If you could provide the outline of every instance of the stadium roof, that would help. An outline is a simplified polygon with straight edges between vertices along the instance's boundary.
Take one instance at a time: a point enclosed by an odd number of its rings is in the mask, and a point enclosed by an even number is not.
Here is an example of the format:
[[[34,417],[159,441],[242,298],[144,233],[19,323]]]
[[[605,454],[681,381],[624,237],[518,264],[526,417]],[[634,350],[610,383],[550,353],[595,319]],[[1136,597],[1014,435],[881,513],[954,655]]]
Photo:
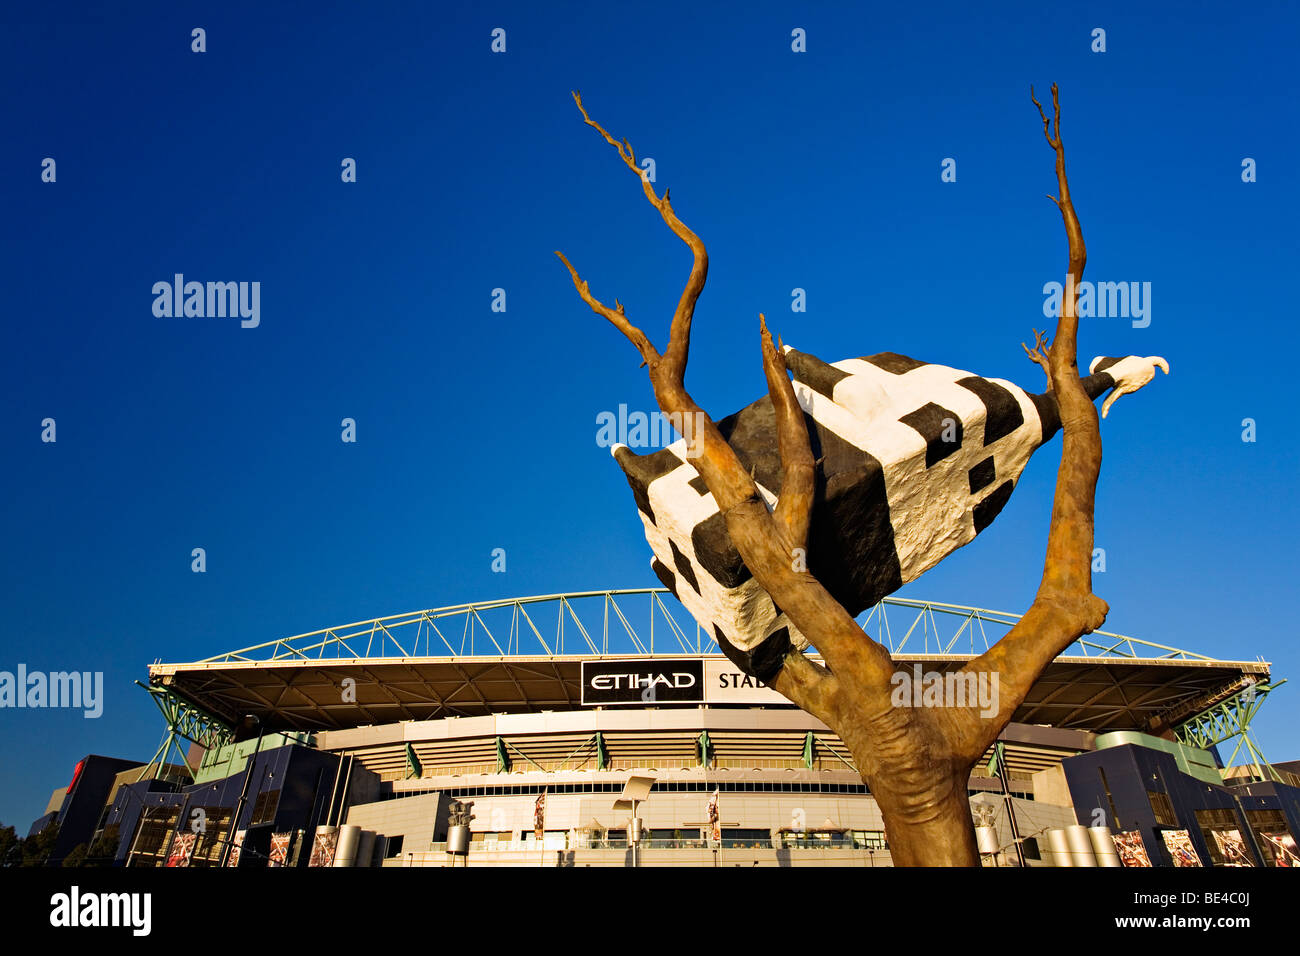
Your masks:
[[[321,730],[454,716],[569,710],[581,707],[581,661],[608,658],[718,658],[716,643],[692,623],[689,632],[676,622],[662,588],[539,596],[454,606],[369,620],[270,642],[193,663],[151,665],[150,682],[232,725],[245,714],[257,714],[266,730]],[[1194,717],[1252,683],[1270,677],[1267,662],[1220,661],[1199,654],[1107,632],[1095,632],[1068,648],[1044,673],[1012,720],[1100,732],[1119,730],[1156,731]],[[863,630],[887,646],[901,665],[924,661],[926,671],[957,668],[993,644],[1019,617],[1001,612],[891,598],[862,615]],[[344,697],[346,678],[354,679],[355,701]],[[554,613],[555,627],[536,624]]]

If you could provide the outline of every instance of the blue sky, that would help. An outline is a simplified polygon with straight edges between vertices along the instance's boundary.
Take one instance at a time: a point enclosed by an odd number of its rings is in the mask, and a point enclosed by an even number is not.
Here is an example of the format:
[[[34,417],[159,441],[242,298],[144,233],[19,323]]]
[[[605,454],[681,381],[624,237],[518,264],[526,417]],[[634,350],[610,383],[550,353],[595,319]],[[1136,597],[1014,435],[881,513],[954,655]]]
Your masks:
[[[605,301],[617,298],[660,345],[690,262],[607,145],[582,124],[568,91],[579,87],[593,116],[656,162],[657,185],[711,249],[711,278],[697,309],[688,385],[718,418],[763,394],[756,335],[760,310],[788,344],[831,360],[889,350],[1041,388],[1018,344],[1044,323],[1042,284],[1064,277],[1065,248],[1049,151],[1027,89],[1060,83],[1068,168],[1094,280],[1151,282],[1151,325],[1104,317],[1083,321],[1080,355],[1164,355],[1173,373],[1117,404],[1106,422],[1096,537],[1108,560],[1094,587],[1112,606],[1107,629],[1224,658],[1271,660],[1277,676],[1300,674],[1291,625],[1298,452],[1291,431],[1295,235],[1294,6],[1184,3],[1145,13],[1128,4],[889,7],[592,3],[439,9],[432,5],[136,4],[128,14],[62,6],[3,14],[0,48],[5,145],[0,157],[5,308],[0,488],[1,669],[104,671],[105,713],[0,710],[0,820],[25,828],[86,752],[147,759],[163,727],[139,680],[152,660],[182,661],[350,620],[494,597],[658,584],[622,473],[594,439],[599,411],[653,407],[634,349],[579,301],[553,250],[562,248]],[[1060,439],[1037,454],[1005,512],[982,536],[902,594],[1016,612],[1029,606],[1040,570]],[[261,321],[154,317],[152,285],[179,272],[194,280],[261,282]],[[1299,758],[1300,697],[1288,685],[1265,706],[1256,734],[1273,759]],[[340,182],[342,158],[356,158],[357,182]],[[192,548],[206,549],[207,573],[191,573]],[[207,30],[207,52],[190,52],[194,26]],[[340,441],[342,418],[356,419],[357,442]],[[1243,158],[1257,160],[1258,182],[1242,183]],[[807,290],[807,312],[790,311],[793,288]],[[506,53],[490,52],[493,28],[506,29]],[[57,443],[39,440],[45,417],[57,421]],[[807,53],[791,51],[793,28],[807,30]],[[57,160],[57,182],[41,182],[43,158]],[[957,160],[957,182],[940,182],[945,157]],[[491,572],[496,547],[507,549],[507,573]],[[506,289],[506,312],[492,312],[492,289]],[[1095,27],[1106,29],[1106,52],[1090,51]],[[1257,441],[1242,442],[1242,419],[1256,420]]]

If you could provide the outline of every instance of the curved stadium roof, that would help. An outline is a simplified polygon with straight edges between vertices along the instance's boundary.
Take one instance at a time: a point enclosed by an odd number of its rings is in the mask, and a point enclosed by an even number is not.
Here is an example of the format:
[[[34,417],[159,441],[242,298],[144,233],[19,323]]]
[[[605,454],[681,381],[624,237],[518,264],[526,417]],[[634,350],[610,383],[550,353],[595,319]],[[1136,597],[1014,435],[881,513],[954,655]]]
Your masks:
[[[715,641],[692,621],[684,628],[673,614],[691,620],[663,588],[522,597],[437,608],[357,622],[263,643],[192,663],[150,665],[150,682],[229,724],[253,712],[268,730],[319,730],[456,716],[571,710],[581,707],[580,662],[600,658],[721,656]],[[1269,663],[1228,661],[1100,630],[1076,642],[1046,670],[1012,720],[1100,732],[1119,730],[1157,731],[1197,715],[1251,683],[1269,679]],[[889,597],[858,618],[866,633],[889,648],[898,663],[925,662],[927,671],[954,668],[982,653],[1020,619],[1016,614]],[[345,677],[355,679],[356,701],[341,702],[340,688]]]

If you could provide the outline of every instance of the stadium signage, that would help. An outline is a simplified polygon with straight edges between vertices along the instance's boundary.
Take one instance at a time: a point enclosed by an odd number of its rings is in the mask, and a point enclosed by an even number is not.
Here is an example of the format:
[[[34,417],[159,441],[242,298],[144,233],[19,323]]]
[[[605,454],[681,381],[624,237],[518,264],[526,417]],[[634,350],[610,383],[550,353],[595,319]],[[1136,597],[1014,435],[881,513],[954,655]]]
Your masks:
[[[790,705],[788,699],[755,677],[746,674],[728,660],[708,660],[705,664],[705,703],[728,704],[747,704]]]
[[[653,660],[634,659],[613,661],[582,661],[582,704],[587,705],[653,705],[657,703],[703,703],[704,677],[703,661],[698,659]]]
[[[789,705],[788,700],[755,677],[746,674],[728,660],[691,658],[675,659],[640,659],[584,661],[582,665],[582,705],[635,705],[650,707],[660,704],[748,704]]]

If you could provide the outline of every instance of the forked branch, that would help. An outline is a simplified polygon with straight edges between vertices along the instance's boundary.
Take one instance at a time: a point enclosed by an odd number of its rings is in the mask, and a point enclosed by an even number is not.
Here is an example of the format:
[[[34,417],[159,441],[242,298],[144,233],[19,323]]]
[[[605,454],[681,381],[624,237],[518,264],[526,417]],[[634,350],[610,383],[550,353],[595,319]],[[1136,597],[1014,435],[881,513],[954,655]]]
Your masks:
[[[679,386],[683,383],[689,348],[691,325],[696,302],[703,290],[707,278],[708,260],[706,248],[700,238],[677,217],[671,205],[668,188],[660,198],[645,173],[637,164],[635,154],[627,140],[617,141],[597,122],[590,117],[583,105],[580,93],[574,90],[572,95],[587,125],[597,130],[606,141],[617,150],[625,165],[639,178],[648,201],[656,208],[667,225],[692,250],[693,266],[676,308],[670,329],[670,342],[661,362],[659,374]]]
[[[815,466],[805,417],[795,395],[783,354],[773,343],[764,316],[760,313],[761,340],[764,370],[775,411],[779,452],[782,465],[782,483],[774,514],[778,526],[790,550],[801,549],[806,570],[807,544],[815,487]]]
[[[1023,341],[1021,344],[1027,355],[1033,362],[1041,367],[1047,377],[1047,386],[1050,391],[1052,387],[1052,378],[1049,363],[1049,343],[1045,333],[1033,328],[1035,336],[1035,346],[1031,350]]]
[[[1060,410],[1063,437],[1043,574],[1034,602],[1018,623],[995,645],[963,668],[969,672],[996,672],[1000,675],[998,710],[992,718],[972,719],[963,726],[960,743],[963,754],[974,760],[991,744],[1048,664],[1073,641],[1102,625],[1108,606],[1092,593],[1091,561],[1094,538],[1095,494],[1102,454],[1097,411],[1083,389],[1077,366],[1077,294],[1086,262],[1086,248],[1066,177],[1058,88],[1052,84],[1053,116],[1050,120],[1031,89],[1031,97],[1042,119],[1045,137],[1054,152],[1060,198],[1052,197],[1062,215],[1068,241],[1068,279],[1055,334],[1050,349],[1037,331],[1035,349],[1025,351],[1046,370]]]
[[[667,189],[660,198],[637,165],[635,154],[627,140],[617,140],[587,114],[578,92],[573,97],[587,124],[597,130],[641,181],[644,194],[670,228],[692,250],[693,266],[672,319],[668,348],[660,355],[641,330],[629,321],[620,303],[613,310],[591,295],[588,285],[563,255],[556,253],[568,268],[576,289],[593,311],[609,320],[636,346],[649,370],[659,408],[685,422],[698,423],[689,438],[692,462],[725,518],[728,532],[752,575],[801,631],[818,636],[817,647],[835,673],[854,673],[857,681],[885,688],[894,669],[888,651],[863,633],[852,617],[806,569],[806,554],[794,557],[794,548],[806,549],[813,496],[815,468],[802,412],[796,401],[783,356],[773,345],[763,321],[760,325],[765,374],[777,413],[783,482],[775,514],[769,511],[752,478],[710,418],[686,391],[684,381],[694,309],[707,278],[708,258],[704,243],[673,212]],[[830,672],[792,650],[776,688],[813,714],[825,715],[828,696],[839,692]]]
[[[561,251],[554,253],[559,257],[569,271],[579,295],[596,313],[605,317],[629,339],[641,355],[643,360],[643,365],[658,361],[660,355],[642,331],[627,320],[623,305],[616,300],[616,308],[610,309],[589,292],[589,283],[579,277],[575,269]]]

